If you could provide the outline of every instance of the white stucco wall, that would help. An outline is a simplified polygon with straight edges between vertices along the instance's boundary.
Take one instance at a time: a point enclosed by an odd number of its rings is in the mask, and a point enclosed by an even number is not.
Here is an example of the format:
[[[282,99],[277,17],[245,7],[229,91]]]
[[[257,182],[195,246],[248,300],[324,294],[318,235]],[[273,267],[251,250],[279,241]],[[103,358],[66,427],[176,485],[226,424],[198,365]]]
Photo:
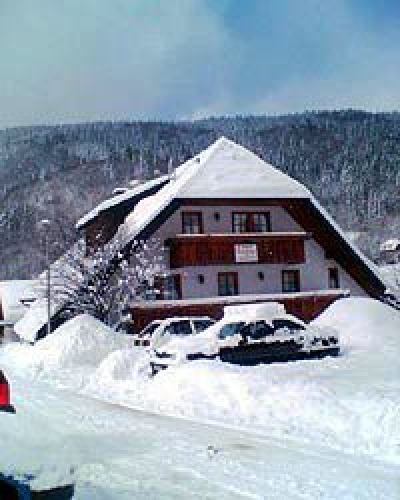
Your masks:
[[[367,296],[364,291],[333,259],[326,259],[324,250],[312,239],[307,239],[305,243],[305,250],[306,260],[304,264],[297,265],[285,264],[239,264],[227,266],[205,266],[187,267],[173,271],[181,274],[183,298],[198,298],[218,296],[218,288],[217,277],[219,272],[226,272],[233,271],[238,272],[239,294],[282,293],[281,271],[285,269],[300,269],[300,291],[324,290],[328,288],[328,268],[337,267],[339,271],[339,282],[340,288],[350,290],[351,294],[357,296]],[[204,233],[217,234],[232,233],[232,212],[249,212],[266,211],[270,212],[272,232],[303,232],[302,228],[282,207],[276,206],[255,207],[215,206],[193,207],[187,206],[178,210],[155,232],[154,236],[162,241],[182,233],[182,226],[181,211],[202,211],[203,219]],[[204,276],[204,283],[200,284],[198,278],[199,273]],[[264,274],[264,280],[260,280],[258,274],[261,270]],[[220,215],[218,222],[214,216],[217,211]]]

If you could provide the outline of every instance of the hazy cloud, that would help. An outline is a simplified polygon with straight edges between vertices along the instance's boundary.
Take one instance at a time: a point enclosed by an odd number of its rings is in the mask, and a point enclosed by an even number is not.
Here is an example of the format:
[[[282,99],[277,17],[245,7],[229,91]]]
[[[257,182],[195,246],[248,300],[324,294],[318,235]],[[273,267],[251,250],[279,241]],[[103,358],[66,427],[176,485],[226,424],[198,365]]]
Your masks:
[[[400,34],[396,21],[397,3],[386,2],[387,9],[376,9],[373,1],[339,0],[333,2],[285,0],[277,1],[201,0],[0,0],[0,126],[23,124],[69,122],[105,119],[165,118],[172,119],[219,114],[256,113],[276,113],[315,108],[360,107],[371,109],[395,109],[400,101],[400,72],[398,51]]]

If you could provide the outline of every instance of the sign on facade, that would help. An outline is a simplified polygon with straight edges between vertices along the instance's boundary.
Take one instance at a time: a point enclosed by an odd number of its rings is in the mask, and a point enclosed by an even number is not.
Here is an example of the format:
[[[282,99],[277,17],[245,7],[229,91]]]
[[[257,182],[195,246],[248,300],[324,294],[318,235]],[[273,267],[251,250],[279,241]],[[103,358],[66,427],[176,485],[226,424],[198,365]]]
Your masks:
[[[235,263],[251,263],[258,262],[258,250],[256,244],[234,244],[235,256]]]

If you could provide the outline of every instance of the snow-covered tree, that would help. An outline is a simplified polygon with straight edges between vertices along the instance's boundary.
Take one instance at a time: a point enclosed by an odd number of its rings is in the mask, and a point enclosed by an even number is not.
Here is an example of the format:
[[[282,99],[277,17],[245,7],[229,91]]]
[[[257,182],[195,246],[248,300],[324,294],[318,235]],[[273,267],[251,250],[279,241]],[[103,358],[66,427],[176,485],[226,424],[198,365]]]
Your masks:
[[[116,325],[132,302],[146,298],[152,298],[157,294],[156,285],[157,278],[166,276],[166,268],[164,254],[164,249],[158,240],[137,241],[124,248],[118,238],[94,250],[89,252],[83,240],[79,241],[55,263],[51,266],[50,289],[51,301],[61,306],[63,313],[69,318],[81,313],[88,313],[102,321],[110,326]]]

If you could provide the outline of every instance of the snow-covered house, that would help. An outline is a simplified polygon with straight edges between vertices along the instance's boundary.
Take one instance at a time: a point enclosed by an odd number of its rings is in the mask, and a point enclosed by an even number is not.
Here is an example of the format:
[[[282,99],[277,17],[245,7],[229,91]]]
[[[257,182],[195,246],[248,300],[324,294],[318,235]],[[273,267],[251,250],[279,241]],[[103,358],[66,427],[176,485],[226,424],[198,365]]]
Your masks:
[[[395,238],[389,239],[384,242],[380,245],[380,257],[383,262],[390,264],[394,264],[400,262],[400,239]]]
[[[155,316],[162,317],[178,312],[218,314],[226,303],[265,300],[277,300],[285,303],[287,310],[306,319],[311,319],[336,298],[350,293],[356,296],[382,297],[385,287],[374,265],[352,245],[329,215],[305,187],[243,147],[225,138],[220,138],[208,148],[176,169],[171,176],[155,186],[153,195],[142,196],[125,217],[118,230],[124,244],[128,245],[138,239],[158,238],[165,244],[170,275],[159,280],[159,298],[163,302],[144,304],[134,309],[140,325]],[[89,244],[96,240],[97,219],[86,220],[86,232]],[[118,204],[114,204],[109,219],[110,225],[118,209]],[[102,211],[103,221],[107,220],[109,211]]]
[[[37,297],[36,280],[12,280],[8,281],[0,281],[0,338],[2,335],[5,327],[11,327],[24,315],[30,305]]]

